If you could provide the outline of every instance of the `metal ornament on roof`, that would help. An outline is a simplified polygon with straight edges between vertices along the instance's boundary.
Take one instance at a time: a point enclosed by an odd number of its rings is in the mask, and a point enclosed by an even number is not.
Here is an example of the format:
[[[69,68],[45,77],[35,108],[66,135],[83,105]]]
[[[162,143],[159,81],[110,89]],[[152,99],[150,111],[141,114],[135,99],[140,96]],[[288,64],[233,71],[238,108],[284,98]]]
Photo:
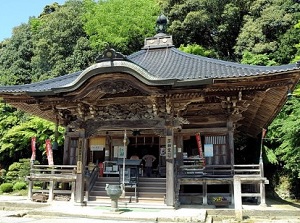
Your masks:
[[[168,20],[167,21],[167,17],[165,15],[161,14],[160,17],[159,15],[156,21],[156,32],[159,33],[166,33]]]
[[[98,63],[102,61],[107,61],[111,60],[109,61],[116,60],[124,60],[127,58],[121,53],[116,51],[107,44],[106,47],[106,48],[101,55],[96,58],[96,62]]]

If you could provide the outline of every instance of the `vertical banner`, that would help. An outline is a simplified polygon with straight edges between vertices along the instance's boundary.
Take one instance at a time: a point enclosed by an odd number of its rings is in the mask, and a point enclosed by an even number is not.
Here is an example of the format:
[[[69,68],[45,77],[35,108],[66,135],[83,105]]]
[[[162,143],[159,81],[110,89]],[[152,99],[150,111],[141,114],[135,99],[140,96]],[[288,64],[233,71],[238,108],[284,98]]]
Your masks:
[[[31,148],[32,152],[31,161],[33,162],[36,158],[36,137],[32,137],[31,140]]]
[[[173,157],[173,136],[166,136],[166,159],[172,159]]]
[[[83,139],[81,138],[80,137],[78,141],[77,156],[77,174],[81,174],[83,171]]]
[[[54,165],[53,158],[53,153],[52,148],[51,141],[52,140],[48,139],[46,141],[46,153],[48,161],[48,165]]]
[[[203,158],[203,165],[205,165],[205,159],[203,155],[202,146],[200,133],[196,133],[196,136],[195,134],[197,143],[199,154],[199,156],[202,160]]]

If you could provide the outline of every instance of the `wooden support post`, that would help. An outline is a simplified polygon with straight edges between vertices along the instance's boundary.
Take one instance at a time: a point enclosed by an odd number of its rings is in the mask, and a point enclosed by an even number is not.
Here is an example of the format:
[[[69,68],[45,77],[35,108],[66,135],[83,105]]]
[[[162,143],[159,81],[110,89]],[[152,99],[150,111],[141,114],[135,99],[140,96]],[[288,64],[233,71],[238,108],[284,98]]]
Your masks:
[[[234,198],[235,212],[235,216],[237,220],[241,220],[243,219],[242,210],[242,205],[241,182],[241,178],[238,176],[234,176]]]
[[[49,182],[49,193],[48,202],[52,202],[54,197],[54,181],[53,180]]]
[[[174,182],[175,184],[174,175],[174,155],[173,136],[173,129],[171,128],[167,128],[166,145],[166,205],[170,206],[174,206],[175,204],[175,191]]]
[[[70,137],[67,135],[65,135],[64,145],[63,158],[63,163],[64,165],[68,165],[70,164],[69,161],[69,149]]]
[[[77,203],[80,205],[86,205],[86,203],[84,201],[84,186],[85,182],[84,177],[86,161],[86,155],[87,141],[85,138],[85,132],[83,129],[80,133],[80,137],[78,141],[77,156],[77,165],[76,182],[75,203]]]
[[[229,188],[231,196],[231,203],[232,205],[235,204],[234,201],[235,198],[233,188],[233,183],[232,181],[229,185]]]
[[[228,135],[228,145],[230,153],[230,162],[232,170],[232,174],[233,174],[234,164],[235,163],[234,158],[234,129],[233,122],[231,118],[230,117],[227,121]]]
[[[205,181],[204,180],[202,185],[203,187],[203,205],[207,205],[208,204],[207,189],[207,182]]]
[[[71,201],[74,202],[75,200],[75,188],[76,184],[74,180],[71,184]]]
[[[260,185],[260,206],[266,206],[265,191],[265,182],[263,181],[261,181],[259,185]],[[264,169],[262,157],[260,157],[259,165],[260,171],[260,175],[263,179],[264,175]]]
[[[28,199],[31,200],[32,198],[33,192],[32,194],[33,186],[33,181],[31,180],[29,180],[28,189]]]

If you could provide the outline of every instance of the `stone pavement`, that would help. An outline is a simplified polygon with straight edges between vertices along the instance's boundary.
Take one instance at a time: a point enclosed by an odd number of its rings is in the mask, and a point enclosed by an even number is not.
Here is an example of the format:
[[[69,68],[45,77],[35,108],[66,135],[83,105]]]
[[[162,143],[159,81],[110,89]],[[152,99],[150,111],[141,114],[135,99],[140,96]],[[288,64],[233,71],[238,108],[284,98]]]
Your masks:
[[[30,201],[24,196],[10,196],[0,195],[0,217],[9,215],[22,217],[23,215],[30,216],[38,215],[49,216],[58,216],[67,217],[69,216],[81,218],[107,219],[141,221],[162,222],[212,222],[212,217],[215,222],[238,222],[234,220],[234,207],[224,208],[215,208],[209,205],[205,207],[200,205],[182,205],[178,210],[164,205],[156,205],[136,203],[123,203],[119,202],[119,210],[115,212],[111,210],[110,203],[89,202],[84,206],[72,202],[64,201],[54,201],[50,203],[42,203]],[[243,212],[244,220],[241,222],[295,222],[300,222],[300,205],[298,204],[276,202],[271,200],[267,200],[267,206],[263,207],[256,205],[243,205]]]

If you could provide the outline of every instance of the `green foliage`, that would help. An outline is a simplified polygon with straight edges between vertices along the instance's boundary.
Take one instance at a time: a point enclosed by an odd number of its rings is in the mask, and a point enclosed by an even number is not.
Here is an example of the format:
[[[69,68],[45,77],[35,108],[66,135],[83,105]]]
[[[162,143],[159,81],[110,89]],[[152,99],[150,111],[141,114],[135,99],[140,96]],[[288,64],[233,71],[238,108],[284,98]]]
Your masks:
[[[33,54],[33,44],[31,40],[31,36],[30,27],[28,24],[23,24],[13,29],[13,34],[12,38],[6,40],[0,43],[0,85],[25,84],[31,82],[31,71],[32,71],[30,63],[31,58]]]
[[[182,44],[181,46],[180,44],[179,50],[180,50],[184,52],[192,54],[197,55],[208,57],[214,57],[216,56],[214,52],[211,50],[207,50],[203,47],[196,44],[189,44],[185,46]]]
[[[269,127],[268,136],[269,140],[268,143],[268,147],[273,149],[274,154],[275,154],[277,159],[283,166],[285,170],[289,171],[290,176],[300,177],[300,165],[299,161],[300,157],[300,118],[299,120],[300,112],[300,98],[296,97],[292,97],[286,104],[286,105],[277,117]]]
[[[296,55],[294,55],[294,57],[292,61],[295,62],[300,61],[300,41],[297,37],[297,41],[298,41],[296,45],[295,43],[295,46],[297,50]],[[298,23],[294,26],[297,31],[300,32],[300,20],[298,20]]]
[[[44,153],[45,149],[45,140],[50,138],[53,143],[55,136],[55,124],[37,117],[22,116],[20,113],[6,105],[0,103],[0,114],[2,110],[2,114],[0,117],[0,160],[3,166],[7,166],[13,162],[19,161],[20,157],[29,158],[31,155],[31,138],[36,136],[37,140],[37,152]],[[65,129],[62,127],[58,127],[58,136],[57,141],[59,146],[62,146],[64,141],[64,135]],[[42,158],[40,155],[38,158]],[[1,105],[3,109],[1,110]]]
[[[26,182],[22,181],[18,182],[16,182],[13,186],[13,190],[16,191],[23,190],[27,188],[27,186]]]
[[[53,5],[45,7],[44,11],[38,19],[31,20],[31,25],[34,35],[32,36],[34,43],[34,54],[31,60],[31,63],[33,71],[33,81],[37,81],[59,76],[78,71],[87,67],[96,56],[96,54],[89,46],[90,44],[83,29],[83,24],[81,18],[83,12],[82,1],[76,0],[66,2],[63,6],[60,6],[55,3]]]
[[[254,54],[248,51],[247,51],[243,53],[243,57],[241,61],[241,63],[255,65],[265,65],[269,66],[276,65],[276,62],[272,60],[270,60],[267,54]]]
[[[264,146],[265,153],[264,160],[265,163],[276,164],[278,164],[279,163],[276,155],[273,149],[272,151],[272,148],[268,148],[267,146]]]
[[[121,52],[127,54],[134,52],[140,49],[146,36],[153,36],[154,33],[155,21],[159,13],[159,9],[154,0],[111,0],[107,1],[103,0],[96,2],[92,0],[84,0],[85,13],[82,15],[85,22],[84,27],[85,31],[89,35],[92,47],[98,51],[102,51],[107,43],[112,47]]]
[[[294,46],[297,41],[299,42],[299,32],[294,32],[294,26],[300,15],[300,5],[292,0],[276,0],[272,1],[264,0],[255,0],[251,6],[248,15],[243,18],[245,22],[239,34],[235,48],[235,53],[241,57],[246,50],[253,54],[262,55],[267,55],[269,59],[275,61],[280,64],[291,61],[291,55],[295,54],[296,50]],[[279,52],[281,52],[279,56]]]
[[[1,184],[5,182],[6,170],[4,169],[0,169],[0,184]]]
[[[5,177],[5,182],[9,182],[14,183],[22,181],[24,181],[26,176],[28,176],[30,172],[30,159],[20,159],[19,162],[15,162],[9,166],[8,170]]]
[[[195,43],[204,47],[204,48],[211,49],[216,52],[219,58],[233,60],[235,59],[234,48],[236,40],[243,22],[243,16],[248,13],[250,5],[253,1],[245,0],[236,1],[232,0],[204,0],[202,1],[190,0],[184,1],[166,1],[168,2],[161,1],[161,4],[170,21],[169,31],[173,36],[175,45],[178,46],[182,44],[190,44]]]
[[[0,190],[4,193],[9,193],[13,191],[13,184],[11,183],[4,183],[0,185]]]

